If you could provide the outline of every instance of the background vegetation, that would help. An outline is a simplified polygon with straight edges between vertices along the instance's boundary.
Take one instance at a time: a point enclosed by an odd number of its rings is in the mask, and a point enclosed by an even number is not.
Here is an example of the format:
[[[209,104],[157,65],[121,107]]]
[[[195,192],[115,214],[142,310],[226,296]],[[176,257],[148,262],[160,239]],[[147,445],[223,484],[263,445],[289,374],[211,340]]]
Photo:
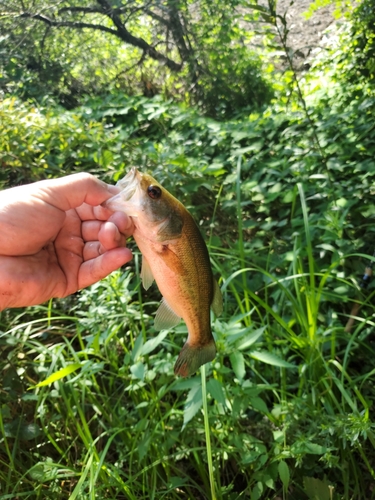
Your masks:
[[[152,320],[160,297],[155,289],[145,292],[139,282],[139,253],[130,265],[77,295],[36,307],[3,311],[0,316],[1,381],[0,402],[0,499],[142,499],[284,499],[295,500],[370,499],[375,497],[374,358],[374,286],[361,279],[374,260],[375,94],[375,18],[371,0],[352,5],[337,1],[342,26],[331,47],[310,59],[308,73],[297,67],[289,44],[287,16],[277,14],[274,0],[264,3],[199,1],[131,2],[99,0],[92,2],[8,0],[2,4],[0,55],[2,61],[0,113],[0,181],[2,188],[85,170],[113,183],[133,165],[148,170],[192,211],[209,245],[213,268],[224,295],[224,314],[212,321],[219,352],[215,361],[207,367],[207,386],[199,375],[186,380],[174,378],[173,364],[187,334],[185,325],[156,334]],[[202,406],[206,402],[212,453],[208,455]],[[316,1],[309,6],[311,15],[326,2]],[[213,463],[213,478],[208,474],[209,457]]]

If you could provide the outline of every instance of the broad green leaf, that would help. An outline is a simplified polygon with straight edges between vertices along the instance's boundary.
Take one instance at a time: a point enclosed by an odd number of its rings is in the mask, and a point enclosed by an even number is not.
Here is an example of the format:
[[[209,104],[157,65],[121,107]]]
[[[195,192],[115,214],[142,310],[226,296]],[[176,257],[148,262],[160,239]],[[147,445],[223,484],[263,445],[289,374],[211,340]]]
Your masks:
[[[259,480],[252,490],[250,499],[253,500],[258,500],[261,498],[263,491],[263,484]]]
[[[237,342],[236,347],[241,350],[246,349],[252,345],[261,337],[264,332],[266,328],[266,326],[265,326],[253,331],[250,335],[246,335],[244,338]]]
[[[252,407],[257,410],[265,414],[269,413],[268,407],[267,406],[263,399],[258,396],[251,396],[249,399],[249,401]]]
[[[336,248],[332,245],[327,243],[324,243],[316,245],[316,248],[321,248],[325,250],[335,252],[336,250]]]
[[[173,390],[188,390],[198,387],[200,387],[201,383],[201,377],[199,376],[195,376],[197,377],[192,377],[184,379],[181,378],[176,380],[172,387]]]
[[[36,438],[42,433],[38,425],[34,423],[27,423],[22,419],[16,418],[8,423],[4,424],[4,432],[6,437],[17,438],[23,440],[31,440]]]
[[[242,380],[245,375],[245,369],[244,358],[242,353],[238,351],[234,351],[229,356],[232,367],[235,374],[238,379],[238,380]]]
[[[28,471],[28,473],[32,480],[39,482],[37,483],[41,483],[45,480],[44,465],[43,463],[39,463],[35,465]]]
[[[327,448],[321,445],[314,443],[306,441],[298,441],[294,443],[293,443],[291,447],[292,452],[296,454],[307,454],[322,455],[327,452]]]
[[[40,435],[41,431],[38,425],[33,423],[29,423],[31,424],[26,424],[21,426],[19,430],[19,438],[25,440],[30,440],[34,439]]]
[[[305,492],[310,500],[329,500],[332,498],[329,485],[317,478],[309,477],[304,477],[303,481],[304,485]]]
[[[207,385],[207,389],[208,391],[211,395],[217,402],[222,404],[225,405],[225,396],[224,391],[222,385],[217,379],[212,378],[208,381]]]
[[[138,335],[138,336],[135,341],[134,346],[134,347],[131,354],[133,361],[136,361],[141,352],[141,351],[143,344],[143,340],[142,335]]]
[[[131,373],[138,379],[143,380],[145,375],[145,365],[141,362],[137,362],[137,363],[131,366],[130,369]]]
[[[152,436],[148,433],[150,432],[146,432],[143,436],[138,446],[138,449],[139,459],[142,460],[148,451]]]
[[[29,388],[36,388],[46,386],[51,384],[61,379],[74,372],[78,369],[82,367],[82,363],[75,363],[68,365],[49,376],[48,378],[34,386]]]
[[[200,385],[191,389],[187,397],[184,410],[184,414],[183,429],[187,424],[196,414],[202,406],[202,390]]]
[[[3,404],[2,403],[0,411],[1,413],[1,417],[6,419],[10,419],[11,417],[11,413],[9,405]],[[22,399],[24,400],[24,397],[27,395],[23,395]]]
[[[177,476],[173,476],[169,478],[169,486],[172,488],[177,488],[183,486],[188,480],[188,478],[187,477],[183,478]]]
[[[284,441],[284,437],[285,437],[284,431],[280,430],[274,430],[273,433],[273,435],[275,442],[282,443]],[[272,412],[274,415],[274,410]]]
[[[285,490],[287,490],[288,486],[289,486],[290,476],[289,468],[285,461],[281,460],[278,464],[278,470],[280,478],[283,484]]]
[[[252,358],[267,364],[279,367],[291,368],[295,368],[297,367],[288,362],[283,360],[274,354],[267,351],[253,351],[247,354],[249,354]]]
[[[146,355],[153,351],[157,346],[163,342],[164,338],[168,335],[169,331],[167,330],[162,330],[156,337],[149,340],[142,346],[139,352],[139,355]]]

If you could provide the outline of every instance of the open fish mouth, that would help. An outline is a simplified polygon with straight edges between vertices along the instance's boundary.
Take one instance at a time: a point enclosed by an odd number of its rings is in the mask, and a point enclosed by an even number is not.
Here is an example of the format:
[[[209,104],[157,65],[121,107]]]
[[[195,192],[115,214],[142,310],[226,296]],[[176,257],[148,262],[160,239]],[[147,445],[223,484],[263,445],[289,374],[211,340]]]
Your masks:
[[[117,194],[103,203],[103,206],[113,211],[124,211],[129,216],[136,216],[138,215],[141,204],[140,182],[142,174],[140,174],[136,167],[132,167],[126,176],[117,182],[116,186],[117,186],[122,190]]]
[[[141,174],[138,171],[136,167],[132,167],[126,176],[117,182],[116,186],[122,189],[121,190],[123,201],[129,201],[133,196],[139,183]]]

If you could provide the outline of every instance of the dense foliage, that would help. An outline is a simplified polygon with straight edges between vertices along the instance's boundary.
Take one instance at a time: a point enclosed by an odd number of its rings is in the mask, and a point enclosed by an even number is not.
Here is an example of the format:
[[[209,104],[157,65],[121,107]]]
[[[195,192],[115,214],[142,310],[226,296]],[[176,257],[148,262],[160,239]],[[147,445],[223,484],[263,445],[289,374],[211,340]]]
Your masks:
[[[0,183],[5,187],[77,171],[91,171],[110,183],[119,179],[132,164],[149,171],[190,209],[197,220],[209,246],[213,268],[224,295],[224,314],[212,321],[219,351],[215,362],[206,366],[207,387],[199,375],[186,380],[173,377],[173,364],[187,334],[184,324],[170,331],[154,332],[152,319],[160,297],[154,287],[146,292],[140,286],[138,252],[130,265],[75,296],[24,310],[7,310],[1,313],[2,381],[0,423],[0,498],[138,499],[211,498],[203,404],[207,398],[216,498],[313,500],[374,499],[375,430],[371,411],[374,403],[374,284],[365,289],[360,279],[374,252],[374,215],[375,91],[370,65],[359,66],[359,39],[370,50],[374,31],[368,2],[362,4],[337,46],[302,77],[291,71],[283,73],[283,89],[263,112],[238,110],[236,118],[218,121],[171,99],[131,95],[113,91],[81,98],[81,105],[70,111],[56,104],[49,96],[39,105],[5,94],[0,104]]]
[[[5,16],[2,22],[3,36],[0,40],[0,60],[4,69],[0,86],[15,90],[24,97],[43,98],[47,92],[68,108],[77,106],[84,95],[108,92],[108,87],[132,94],[142,94],[149,97],[159,93],[198,105],[209,115],[221,118],[231,116],[247,105],[257,109],[268,101],[273,93],[261,69],[261,59],[249,45],[253,37],[251,25],[258,17],[257,4],[251,5],[242,0],[227,2],[212,0],[194,2],[190,0],[140,1],[88,0],[77,2],[70,0],[36,0],[6,0]]]

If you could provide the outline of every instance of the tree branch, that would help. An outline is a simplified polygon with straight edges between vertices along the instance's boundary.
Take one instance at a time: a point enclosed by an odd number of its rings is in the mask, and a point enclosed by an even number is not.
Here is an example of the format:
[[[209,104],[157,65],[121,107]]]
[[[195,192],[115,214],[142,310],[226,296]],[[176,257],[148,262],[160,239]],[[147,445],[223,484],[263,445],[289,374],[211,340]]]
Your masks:
[[[122,75],[127,73],[133,69],[133,68],[142,64],[145,58],[145,53],[142,53],[141,58],[135,63],[128,68],[125,69],[120,72],[111,80],[112,82],[116,80]]]
[[[141,49],[151,58],[165,63],[168,68],[174,71],[179,71],[182,67],[182,63],[177,63],[158,51],[143,39],[132,35],[126,28],[107,0],[96,0],[103,8],[103,12],[110,18],[117,29],[118,37],[122,39],[123,41]]]
[[[162,24],[170,28],[170,20],[167,20],[158,14],[154,13],[152,10],[145,8],[147,9],[143,9],[145,13]]]
[[[21,18],[30,18],[39,20],[47,24],[52,27],[68,27],[76,29],[84,29],[82,28],[94,29],[106,32],[118,37],[118,33],[116,30],[100,25],[81,22],[59,21],[55,21],[40,14],[34,14],[25,12],[20,15]]]
[[[66,12],[77,12],[90,14],[93,13],[98,13],[103,15],[107,15],[103,10],[101,7],[97,7],[93,6],[89,7],[71,6],[69,7],[64,7],[60,9],[59,8],[58,14],[60,14]],[[117,8],[113,11],[117,14],[119,14],[126,11],[125,7],[121,8]]]
[[[58,14],[60,14],[66,12],[72,12],[91,13],[103,13],[101,9],[98,7],[93,6],[91,7],[85,7],[72,6],[68,7],[64,7],[58,10]]]
[[[142,38],[132,35],[126,28],[119,17],[105,0],[97,0],[102,8],[100,12],[104,15],[108,16],[112,21],[116,29],[111,28],[98,24],[79,22],[56,20],[52,19],[40,14],[33,14],[29,12],[25,12],[20,15],[21,18],[29,18],[39,20],[52,27],[66,27],[76,29],[92,29],[108,33],[120,39],[124,42],[140,49],[152,59],[162,62],[170,69],[176,72],[180,71],[182,67],[182,63],[178,63],[156,50],[153,46],[149,44]]]

